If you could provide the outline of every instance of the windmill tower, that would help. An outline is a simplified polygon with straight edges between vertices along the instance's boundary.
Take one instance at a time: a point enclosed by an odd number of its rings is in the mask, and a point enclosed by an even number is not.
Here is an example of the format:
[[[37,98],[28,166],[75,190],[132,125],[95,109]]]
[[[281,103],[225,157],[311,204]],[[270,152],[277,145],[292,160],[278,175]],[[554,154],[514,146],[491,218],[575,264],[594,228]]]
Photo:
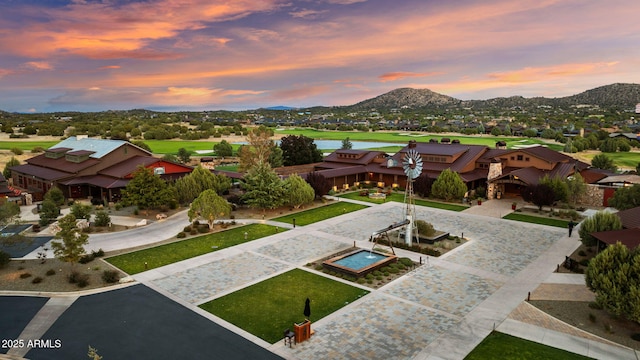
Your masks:
[[[423,166],[422,159],[419,153],[413,149],[409,149],[403,159],[403,168],[407,178],[404,200],[405,206],[405,217],[409,222],[405,230],[405,243],[411,246],[414,234],[418,238],[418,231],[415,222],[416,213],[414,192],[413,187],[414,180],[421,175]]]

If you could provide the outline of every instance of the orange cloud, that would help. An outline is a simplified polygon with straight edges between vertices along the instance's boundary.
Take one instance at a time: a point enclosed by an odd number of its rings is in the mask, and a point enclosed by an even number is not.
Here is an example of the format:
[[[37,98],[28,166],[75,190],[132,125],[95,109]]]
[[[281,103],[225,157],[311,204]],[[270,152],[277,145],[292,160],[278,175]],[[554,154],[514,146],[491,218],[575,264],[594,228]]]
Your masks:
[[[24,64],[27,67],[37,70],[52,70],[53,66],[47,62],[43,61],[32,61]]]
[[[109,65],[107,66],[103,66],[99,68],[100,70],[115,69],[119,69],[122,67],[118,65]]]
[[[438,73],[425,73],[403,72],[392,72],[390,73],[386,73],[377,77],[383,82],[394,81],[409,77],[421,77],[437,75]]]

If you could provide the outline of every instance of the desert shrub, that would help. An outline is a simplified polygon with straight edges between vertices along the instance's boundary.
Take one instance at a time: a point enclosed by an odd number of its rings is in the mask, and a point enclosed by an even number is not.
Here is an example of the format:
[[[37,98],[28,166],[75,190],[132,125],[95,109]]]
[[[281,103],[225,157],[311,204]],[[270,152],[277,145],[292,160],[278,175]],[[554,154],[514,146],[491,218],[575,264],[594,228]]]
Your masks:
[[[602,306],[596,302],[590,302],[588,306],[589,306],[589,308],[595,309],[599,310],[602,309]]]
[[[323,268],[323,266],[321,265],[316,265],[314,269],[317,271],[321,271]]]
[[[93,253],[91,254],[87,254],[83,256],[79,259],[79,263],[84,264],[86,264],[94,260],[95,257]]]
[[[98,226],[103,227],[107,226],[111,223],[111,219],[109,215],[106,211],[102,210],[101,210],[96,213],[94,223],[95,221],[95,226]]]
[[[207,233],[209,232],[209,228],[208,225],[201,225],[200,227],[199,225],[197,231],[200,233]]]
[[[67,276],[68,282],[74,284],[79,282],[79,281],[84,275],[75,270],[68,274]]]
[[[366,275],[365,278],[368,279],[373,279],[374,277],[374,275],[370,273]]]
[[[389,271],[388,272],[392,274],[396,274],[400,272],[401,271],[397,268],[393,267],[394,268],[389,268]]]
[[[47,276],[52,276],[56,274],[56,271],[54,269],[50,269],[44,274]]]
[[[13,149],[12,147],[10,151],[16,155],[21,155],[23,154],[23,150],[19,148],[15,147]]]
[[[30,273],[22,273],[21,275],[20,273],[20,278],[23,279],[24,279],[28,278],[32,276]]]
[[[195,228],[191,230],[190,233],[192,235],[197,235],[198,233],[197,228],[196,230]]]
[[[9,264],[11,257],[8,253],[1,250],[0,251],[0,268],[2,268]]]
[[[104,250],[100,248],[98,251],[92,251],[92,255],[96,258],[103,257],[105,255]]]
[[[423,220],[416,220],[415,223],[416,226],[419,234],[425,236],[429,237],[434,235],[435,234],[435,230],[432,224],[429,223]]]
[[[183,231],[189,233],[187,232],[191,232],[192,228],[191,225],[188,225],[184,227],[183,230]]]
[[[36,277],[30,281],[34,284],[42,283],[43,279],[42,277]]]
[[[371,273],[375,276],[379,276],[382,275],[382,272],[378,270],[376,270]]]
[[[84,275],[80,277],[77,282],[77,286],[80,288],[83,288],[89,285],[89,276],[85,274],[82,274]]]
[[[113,270],[104,270],[102,274],[102,280],[106,283],[115,283],[119,281],[120,277],[118,272]]]
[[[584,250],[580,250],[578,253],[579,256],[583,256],[583,257],[587,255],[585,251]]]
[[[408,267],[413,265],[413,261],[410,258],[404,257],[400,258],[399,257],[398,261],[403,264],[403,265]]]
[[[184,232],[180,232],[175,236],[178,238],[184,238],[186,237],[186,233]]]
[[[589,313],[589,320],[593,323],[597,322],[596,321],[596,317],[593,313]]]
[[[358,284],[363,284],[367,281],[363,278],[358,278],[357,281]]]

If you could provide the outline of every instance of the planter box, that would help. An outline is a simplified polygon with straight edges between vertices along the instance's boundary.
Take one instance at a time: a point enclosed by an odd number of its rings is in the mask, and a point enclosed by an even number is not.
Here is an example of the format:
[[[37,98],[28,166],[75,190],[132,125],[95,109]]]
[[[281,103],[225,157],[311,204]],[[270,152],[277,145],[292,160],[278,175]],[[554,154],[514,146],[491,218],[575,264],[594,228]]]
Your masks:
[[[418,239],[414,234],[413,239],[413,241],[416,241],[422,244],[433,244],[436,242],[446,238],[450,235],[450,233],[441,231],[436,231],[435,235],[430,237],[428,237],[419,234],[419,235]],[[404,230],[400,232],[400,236],[403,240],[405,236],[405,234]]]

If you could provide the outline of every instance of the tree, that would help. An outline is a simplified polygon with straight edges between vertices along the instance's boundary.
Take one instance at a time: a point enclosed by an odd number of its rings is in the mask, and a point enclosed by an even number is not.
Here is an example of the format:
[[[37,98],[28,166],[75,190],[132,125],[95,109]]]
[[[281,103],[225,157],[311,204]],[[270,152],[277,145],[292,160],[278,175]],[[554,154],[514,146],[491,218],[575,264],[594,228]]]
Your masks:
[[[133,177],[122,192],[123,195],[121,200],[124,205],[134,205],[141,209],[155,209],[164,206],[175,204],[176,198],[175,189],[167,184],[159,175],[153,173],[152,169],[139,166],[137,170],[133,173]]]
[[[536,185],[531,185],[527,187],[522,191],[521,195],[525,201],[531,202],[537,206],[540,211],[543,206],[548,206],[552,205],[556,198],[552,188],[545,184],[538,184]]]
[[[275,147],[275,144],[271,138],[274,131],[264,126],[260,126],[251,130],[248,134],[246,138],[248,144],[241,147],[238,153],[240,159],[239,170],[240,172],[246,171],[256,165],[265,164],[269,162],[269,158],[273,148]]]
[[[614,230],[618,230],[622,228],[622,225],[620,219],[617,215],[611,213],[599,211],[592,216],[582,221],[579,231],[579,233],[581,240],[584,245],[589,247],[597,244],[597,239],[590,234],[597,232]]]
[[[460,177],[459,174],[453,171],[449,168],[443,170],[434,182],[431,191],[432,195],[438,198],[443,199],[446,201],[450,201],[456,199],[462,199],[467,191],[467,188],[464,182]]]
[[[58,207],[63,206],[65,202],[65,198],[63,193],[62,190],[57,187],[53,186],[55,187],[50,188],[44,196],[44,200],[48,199],[53,201]]]
[[[547,185],[551,188],[554,195],[554,201],[559,201],[566,202],[568,195],[568,186],[565,180],[564,180],[559,177],[550,177],[546,174],[541,180],[540,178],[539,184]]]
[[[20,214],[20,206],[13,202],[6,201],[0,205],[0,225],[4,225],[8,224],[12,222],[14,218]]]
[[[605,309],[618,316],[623,316],[635,322],[640,322],[640,250],[631,251],[624,245],[619,243],[612,245],[590,260],[585,276],[586,285],[596,293],[596,302]]]
[[[132,144],[147,151],[151,153],[152,151],[151,149],[144,141],[140,140],[132,140],[131,143]]]
[[[580,174],[576,172],[576,173],[565,180],[567,187],[567,193],[568,199],[572,204],[576,204],[579,198],[586,192],[587,186],[584,180]]]
[[[5,179],[7,179],[11,178],[11,172],[10,168],[15,166],[20,165],[20,161],[14,157],[12,156],[7,162],[3,171],[3,175]]]
[[[591,166],[595,168],[614,171],[614,173],[617,169],[612,159],[607,156],[608,155],[602,154],[598,154],[593,157],[591,164]]]
[[[228,217],[231,212],[231,206],[225,199],[219,196],[214,190],[210,189],[201,193],[192,203],[188,212],[189,220],[192,221],[197,218],[201,218],[207,221],[210,229],[212,229],[215,222],[218,218],[224,217]]]
[[[342,149],[352,149],[353,144],[351,142],[349,136],[342,140],[341,150]]]
[[[495,136],[499,136],[503,133],[502,132],[497,126],[494,126],[491,131],[491,135]]]
[[[231,182],[230,178],[223,174],[217,175],[199,165],[189,174],[175,181],[175,187],[179,202],[185,204],[190,202],[196,198],[201,193],[206,190],[210,189],[214,190],[217,194],[221,195],[228,191],[231,186]]]
[[[415,179],[413,184],[414,192],[418,194],[423,197],[429,197],[433,183],[433,179],[428,177],[427,173],[422,173],[419,177]]]
[[[162,159],[166,161],[177,163],[179,162],[179,160],[177,156],[173,154],[166,154],[164,155],[163,155]]]
[[[58,223],[61,230],[53,237],[56,239],[60,239],[63,241],[52,241],[51,244],[55,257],[64,262],[68,262],[73,265],[78,262],[81,256],[85,254],[84,246],[88,243],[88,235],[80,230],[77,225],[75,216],[72,214],[65,215]]]
[[[97,210],[94,221],[95,226],[103,227],[105,226],[109,226],[111,223],[111,219],[109,215],[106,211],[102,210],[98,211]]]
[[[282,138],[280,141],[280,147],[283,153],[283,162],[285,166],[290,166],[314,163],[322,161],[322,152],[318,149],[313,139],[302,135],[298,136],[294,135],[290,135]]]
[[[640,175],[640,161],[636,166],[636,173]]]
[[[305,204],[313,202],[315,195],[314,189],[309,185],[306,181],[296,174],[293,174],[284,181],[287,191],[285,195],[287,200],[286,199],[287,205],[291,206],[296,209]]]
[[[600,151],[610,153],[614,153],[617,151],[618,147],[618,141],[617,139],[609,138],[602,142],[600,146]]]
[[[178,150],[177,157],[180,162],[184,164],[189,163],[190,161],[191,152],[187,150],[184,148],[179,148]]]
[[[11,255],[4,251],[0,250],[0,269],[4,268],[7,264],[9,264],[11,260]]]
[[[622,187],[617,189],[614,194],[609,200],[608,204],[613,207],[619,210],[624,210],[629,209],[640,206],[640,184],[635,184],[630,187]]]
[[[272,168],[275,168],[283,166],[283,153],[282,149],[277,146],[274,145],[271,149],[271,151],[268,160],[269,163]]]
[[[43,200],[40,207],[39,214],[40,219],[39,223],[41,226],[45,226],[49,224],[58,217],[60,213],[60,209],[53,200],[48,198]]]
[[[223,157],[229,157],[233,155],[233,150],[232,145],[225,140],[222,140],[221,142],[214,145],[213,149],[216,153],[216,155]]]
[[[242,197],[246,204],[253,208],[264,209],[272,209],[280,206],[284,203],[286,191],[285,184],[271,168],[268,164],[263,163],[250,168],[243,178],[241,186],[245,191]]]
[[[81,203],[77,202],[72,205],[71,210],[71,214],[73,214],[76,218],[77,219],[83,219],[90,220],[92,210],[92,206],[90,205],[84,205]]]
[[[319,173],[315,171],[307,174],[306,181],[311,186],[314,191],[316,198],[320,198],[325,195],[328,194],[332,187],[331,183],[326,179],[326,177]]]

